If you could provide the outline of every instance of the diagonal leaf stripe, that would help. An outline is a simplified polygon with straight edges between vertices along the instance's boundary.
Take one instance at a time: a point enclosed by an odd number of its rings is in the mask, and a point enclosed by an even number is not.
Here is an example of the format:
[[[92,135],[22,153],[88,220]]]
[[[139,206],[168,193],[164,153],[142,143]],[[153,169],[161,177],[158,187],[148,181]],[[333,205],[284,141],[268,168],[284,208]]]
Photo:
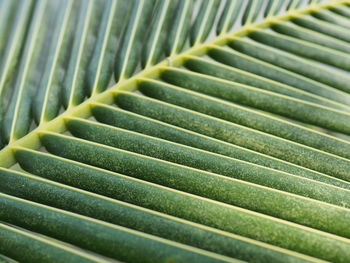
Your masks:
[[[169,254],[179,262],[195,261],[193,262],[238,262],[238,260],[234,260],[223,256],[193,248],[170,241],[155,237],[139,232],[94,219],[82,216],[65,211],[35,203],[8,195],[0,193],[0,204],[3,209],[8,208],[12,213],[5,214],[1,213],[1,218],[9,222],[15,222],[23,226],[40,232],[44,234],[50,234],[55,233],[54,228],[49,226],[58,221],[64,224],[65,228],[57,237],[70,242],[92,250],[113,258],[121,258],[138,262],[162,262]],[[140,261],[135,251],[129,249],[133,246],[138,249],[138,252],[143,249],[144,258]],[[89,242],[90,238],[98,240],[99,246],[94,246]],[[22,213],[26,215],[26,220],[22,217],[18,217],[18,212]],[[42,216],[42,223],[35,220],[38,216]],[[69,235],[69,231],[75,231],[75,236]],[[94,235],[95,231],[99,231],[101,235]],[[145,248],[145,243],[148,243],[147,250]],[[128,239],[127,244],[122,241]]]
[[[73,6],[73,1],[63,1],[63,6],[58,15],[58,19],[60,23],[56,25],[49,48],[50,55],[45,65],[45,71],[42,77],[41,82],[38,88],[38,94],[35,99],[33,111],[36,122],[40,124],[48,121],[54,118],[59,113],[60,101],[56,98],[61,96],[60,83],[63,79],[60,79],[59,70],[66,61],[64,59],[66,55],[60,56],[60,53],[67,52],[67,39],[69,34],[68,31],[72,30],[68,25]]]
[[[297,258],[313,261],[314,259],[295,253],[236,235],[221,231],[185,220],[170,216],[113,199],[109,198],[33,176],[8,170],[2,169],[1,172],[6,179],[6,183],[2,185],[1,190],[5,193],[12,194],[18,197],[25,198],[34,201],[39,201],[48,205],[80,213],[95,218],[113,223],[180,242],[186,243],[204,249],[230,256],[236,256],[241,259],[256,260],[263,258],[266,260],[273,260],[291,262]],[[44,201],[41,196],[47,190],[61,198],[48,198]],[[19,192],[14,186],[13,182],[21,182],[23,185]],[[98,211],[92,209],[97,206],[100,207]]]
[[[290,262],[349,262],[350,256],[350,5],[350,0],[202,0],[198,1],[188,0],[63,0],[0,0],[0,262]]]
[[[45,9],[48,8],[48,2],[44,1],[41,1],[36,8],[36,12],[33,14],[35,18],[32,21],[28,34],[28,44],[23,52],[22,58],[20,62],[19,70],[14,89],[14,93],[11,100],[3,121],[2,126],[4,136],[4,140],[11,143],[13,141],[24,136],[28,131],[31,123],[30,108],[34,91],[39,82],[35,78],[35,73],[38,62],[39,51],[37,46],[42,46],[43,36],[43,30],[39,30],[42,24],[48,21],[48,15],[45,15]]]
[[[230,232],[256,239],[318,257],[345,262],[348,252],[349,240],[345,239],[309,228],[256,213],[220,203],[207,199],[183,193],[176,190],[167,188],[113,173],[83,164],[55,157],[51,158],[40,153],[35,155],[31,154],[30,162],[27,154],[22,151],[17,151],[19,160],[26,169],[39,172],[41,176],[45,176],[71,184],[124,201],[129,202],[189,220]],[[89,179],[98,179],[99,184],[90,184]],[[51,167],[40,165],[44,161],[49,163]],[[222,220],[216,221],[218,214]],[[66,173],[69,171],[77,171],[74,173]],[[119,191],[120,187],[125,190]],[[142,196],[138,194],[141,190]],[[271,234],[275,232],[278,236]],[[233,225],[232,222],[239,222]]]
[[[178,1],[178,5],[175,7],[178,11],[175,15],[173,23],[170,28],[168,39],[166,43],[165,49],[168,56],[171,57],[181,52],[186,41],[189,30],[189,26],[191,18],[191,14],[193,6],[193,0],[189,0],[187,1]]]
[[[64,89],[63,93],[64,98],[63,102],[66,108],[78,105],[82,102],[87,92],[85,89],[87,72],[86,68],[93,49],[94,43],[91,39],[95,32],[98,25],[99,13],[100,10],[95,10],[93,6],[98,4],[94,1],[90,1],[86,3],[83,3],[79,16],[79,23],[77,26],[77,31],[74,38],[74,42],[72,48],[72,57],[70,58],[66,77],[65,75]]]
[[[140,52],[141,44],[143,40],[145,24],[150,14],[153,0],[145,1],[147,0],[135,0],[132,9],[127,27],[123,35],[119,50],[118,49],[115,68],[115,77],[116,81],[122,80],[131,76],[135,70],[137,65],[137,57]]]
[[[47,260],[54,260],[58,262],[66,262],[67,260],[73,262],[109,262],[99,257],[95,257],[87,253],[81,252],[71,248],[70,246],[61,242],[56,242],[51,239],[31,233],[28,231],[24,231],[9,225],[0,222],[0,234],[2,238],[0,241],[2,250],[10,256],[17,260],[36,261],[40,261],[44,258]],[[15,262],[8,258],[4,258],[0,257],[0,259],[10,263]]]
[[[100,104],[94,104],[92,110],[95,118],[101,122],[117,127],[140,133],[190,146],[212,152],[246,161],[279,170],[296,175],[304,176],[304,177],[327,183],[347,189],[350,187],[348,182],[310,170],[300,166],[266,155],[232,144],[188,130],[149,118],[113,107]]]
[[[152,22],[148,39],[146,40],[146,44],[143,51],[141,59],[141,64],[146,68],[159,62],[159,60],[162,54],[164,42],[166,41],[167,34],[170,17],[165,15],[168,13],[173,11],[174,1],[165,0],[160,2],[159,0],[156,12],[157,12]]]

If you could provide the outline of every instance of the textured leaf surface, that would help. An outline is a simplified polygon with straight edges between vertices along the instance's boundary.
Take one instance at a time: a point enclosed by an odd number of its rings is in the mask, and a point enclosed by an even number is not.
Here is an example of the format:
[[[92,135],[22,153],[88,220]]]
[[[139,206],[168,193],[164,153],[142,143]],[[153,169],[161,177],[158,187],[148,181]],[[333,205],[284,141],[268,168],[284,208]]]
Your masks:
[[[172,0],[94,0],[36,1],[0,0],[0,135],[2,143],[0,153],[0,262],[291,262],[349,262],[350,256],[350,37],[350,2],[346,0],[327,1],[311,0],[200,0],[196,1]]]

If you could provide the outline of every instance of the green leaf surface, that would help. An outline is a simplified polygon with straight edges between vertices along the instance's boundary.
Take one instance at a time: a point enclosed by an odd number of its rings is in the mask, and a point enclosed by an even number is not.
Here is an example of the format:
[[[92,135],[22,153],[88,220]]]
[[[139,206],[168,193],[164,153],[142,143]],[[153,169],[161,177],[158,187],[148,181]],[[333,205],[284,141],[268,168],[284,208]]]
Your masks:
[[[261,5],[263,5],[264,4],[262,0],[252,0],[247,2],[242,19],[242,24],[244,25],[248,25],[254,23],[258,17],[258,16],[261,11]]]
[[[96,119],[101,122],[114,126],[159,138],[211,152],[264,166],[286,172],[292,174],[301,176],[347,189],[350,189],[350,184],[344,181],[292,164],[279,159],[250,150],[249,149],[232,144],[188,130],[162,122],[113,107],[101,105],[93,105],[92,111]]]
[[[216,77],[220,79],[228,80],[232,82],[244,84],[253,87],[277,93],[291,97],[303,100],[325,106],[348,112],[350,109],[350,107],[343,104],[338,103],[327,98],[319,96],[309,92],[298,89],[293,87],[261,76],[262,75],[253,74],[247,71],[241,70],[237,68],[229,66],[213,61],[207,60],[193,56],[188,56],[186,60],[185,65],[190,70],[207,75]]]
[[[203,151],[171,143],[151,137],[139,135],[128,131],[101,125],[97,125],[90,122],[84,122],[74,119],[68,121],[69,130],[76,136],[80,138],[132,152],[141,154],[199,169],[254,183],[297,194],[310,197],[327,202],[342,206],[349,207],[346,203],[346,197],[350,192],[308,180],[298,177],[294,177],[289,174],[279,172],[254,165],[231,158],[229,158]]]
[[[13,79],[14,78],[24,40],[27,30],[31,13],[33,6],[34,2],[30,0],[23,2],[14,1],[11,6],[19,11],[15,14],[11,10],[9,16],[14,16],[13,20],[7,21],[3,26],[8,26],[13,24],[12,30],[6,36],[6,31],[9,31],[9,29],[5,27],[3,33],[5,33],[4,38],[0,41],[6,41],[6,45],[2,43],[3,49],[1,52],[0,77],[0,114],[2,115],[6,108],[7,103],[6,99],[11,92]]]
[[[64,80],[64,89],[63,94],[64,98],[63,103],[67,109],[68,108],[78,105],[83,101],[87,93],[86,89],[87,83],[86,79],[88,76],[87,67],[93,52],[94,42],[94,38],[97,33],[97,29],[99,25],[99,21],[101,18],[101,10],[98,10],[97,5],[100,4],[95,1],[84,1],[80,7],[79,20],[74,37],[72,49],[72,54],[69,60],[69,64],[67,69],[67,73]],[[95,72],[88,72],[93,75]],[[92,60],[95,64],[96,61]]]
[[[0,0],[0,262],[262,262],[348,262],[350,257],[350,36],[350,0],[199,0],[62,0]]]
[[[167,56],[171,57],[181,52],[186,42],[190,27],[192,10],[193,10],[193,0],[189,0],[185,1],[178,1],[176,8],[178,10],[174,16],[174,21],[170,25],[168,38],[166,42],[165,49]]]
[[[350,119],[350,114],[347,112],[340,111],[325,107],[316,104],[303,101],[267,91],[260,90],[255,88],[237,83],[228,82],[183,70],[167,68],[163,71],[161,75],[163,79],[172,84],[185,88],[221,98],[233,102],[252,107],[269,112],[275,113],[286,117],[307,123],[309,123],[333,130],[341,132],[345,134],[350,134],[350,126],[348,126]]]
[[[296,56],[292,54],[275,49],[265,45],[251,42],[241,39],[234,39],[229,45],[236,50],[250,56],[264,61],[312,79],[343,91],[350,93],[350,77],[343,73],[324,67],[313,62]],[[344,60],[348,63],[349,59],[344,55]],[[347,70],[348,66],[346,66]]]
[[[299,144],[285,140],[275,136],[269,135],[238,125],[209,116],[191,111],[186,109],[159,102],[129,93],[122,93],[117,96],[116,104],[124,109],[187,129],[221,140],[254,150],[284,160],[324,173],[349,181],[348,171],[350,164],[348,159],[342,158]]]
[[[63,80],[61,72],[63,65],[67,63],[67,52],[69,52],[68,47],[68,38],[73,29],[73,28],[69,26],[69,22],[72,12],[74,2],[66,0],[62,2],[61,9],[58,14],[58,18],[59,23],[55,25],[54,31],[50,40],[49,55],[45,63],[45,70],[37,90],[37,95],[34,100],[33,109],[34,119],[38,124],[47,122],[57,116],[61,105],[61,94],[62,90],[61,88]]]
[[[49,16],[47,9],[49,5],[47,1],[39,1],[37,4],[32,22],[30,26],[26,41],[27,43],[23,51],[23,53],[19,63],[19,67],[14,88],[14,93],[11,99],[2,123],[3,139],[6,143],[12,142],[22,137],[28,133],[32,119],[31,118],[30,110],[34,92],[40,81],[37,79],[37,74],[40,69],[38,65],[40,53],[40,50],[43,46],[43,37],[44,33],[41,25],[48,22]]]
[[[279,33],[291,36],[301,40],[304,40],[316,44],[326,47],[330,48],[347,53],[350,53],[350,44],[346,42],[333,37],[328,36],[299,26],[279,22],[272,25],[271,28]]]
[[[185,220],[170,216],[113,199],[109,198],[33,176],[8,170],[2,169],[0,173],[4,183],[1,186],[1,191],[5,193],[14,195],[28,200],[40,202],[45,204],[102,220],[119,225],[186,244],[240,259],[252,262],[267,261],[272,260],[278,262],[304,262],[314,261],[315,259],[303,256],[297,253],[282,249],[236,235],[221,231]],[[21,184],[22,188],[15,187],[16,184]],[[19,150],[24,155],[26,150]],[[50,196],[44,194],[50,192]]]
[[[201,6],[200,6],[198,15],[197,16],[191,29],[190,40],[191,45],[196,45],[204,42],[207,38],[210,32],[214,22],[219,6],[220,2],[217,0],[202,0]]]
[[[30,230],[38,231],[43,234],[48,234],[97,253],[117,259],[138,262],[162,262],[170,258],[179,262],[235,262],[239,261],[212,253],[187,246],[122,227],[62,210],[46,206],[8,195],[0,193],[0,218],[10,223],[16,223]],[[143,255],[142,260],[139,256],[139,252]],[[40,223],[36,218],[41,217]],[[2,213],[6,209],[9,213]],[[74,231],[75,236],[69,234]]]
[[[218,22],[217,29],[216,28],[217,35],[221,35],[229,32],[232,28],[237,20],[237,18],[241,9],[243,2],[242,0],[227,0],[224,7],[222,13]]]
[[[233,50],[224,49],[220,47],[215,46],[210,48],[208,55],[220,62],[227,65],[238,68],[242,70],[280,82],[323,97],[348,105],[350,99],[349,94],[314,80],[276,66],[271,64]]]
[[[329,36],[348,42],[350,42],[350,35],[348,34],[343,34],[346,29],[334,24],[304,16],[299,16],[297,17],[292,17],[291,21],[300,26]]]
[[[51,158],[42,154],[31,154],[21,151],[16,151],[16,155],[23,168],[44,177],[56,180],[91,191],[99,193],[107,196],[155,210],[219,229],[265,242],[313,256],[336,262],[345,262],[349,254],[349,240],[309,228],[253,212],[195,196],[128,177],[75,162],[55,157]],[[42,166],[43,161],[48,165]]]
[[[264,14],[265,17],[269,17],[277,15],[277,13],[281,11],[284,4],[284,1],[282,0],[269,0],[266,8]]]
[[[152,11],[153,5],[154,0],[134,0],[132,9],[128,21],[127,26],[123,34],[121,41],[120,46],[117,52],[116,62],[115,67],[115,79],[117,82],[126,78],[130,77],[134,72],[137,66],[138,62],[138,56],[141,51],[143,40],[145,36],[146,25]]]
[[[236,104],[231,103],[201,94],[202,92],[216,97],[220,97],[229,100],[233,94],[225,94],[223,89],[218,88],[212,84],[212,89],[208,88],[209,85],[197,85],[191,89],[201,93],[188,91],[184,89],[162,83],[157,81],[145,80],[140,83],[140,91],[146,95],[153,98],[199,112],[231,122],[255,129],[267,133],[318,149],[332,153],[346,158],[350,158],[350,144],[344,140],[340,140],[335,138],[292,123],[281,120]]]
[[[266,45],[280,49],[296,55],[337,67],[346,71],[350,71],[350,57],[347,53],[343,52],[339,52],[329,48],[325,48],[319,45],[315,44],[310,44],[307,42],[298,40],[280,35],[281,34],[274,34],[261,30],[257,30],[252,32],[249,36],[253,39]],[[320,80],[320,78],[317,79]]]
[[[318,11],[311,13],[311,15],[317,18],[340,26],[345,28],[350,29],[350,20],[345,18],[342,16],[328,10],[318,10]]]
[[[90,255],[88,253],[74,250],[70,245],[55,241],[46,237],[22,230],[0,222],[0,251],[16,260],[28,262],[62,262],[109,262],[101,258]],[[9,258],[0,258],[0,262],[12,263],[17,261],[10,260]]]
[[[145,46],[143,47],[141,59],[141,65],[146,68],[155,64],[158,62],[163,54],[164,44],[168,35],[170,19],[173,18],[169,14],[173,13],[175,1],[167,0],[158,1],[155,9],[155,14],[151,23],[148,34],[147,38],[145,41]]]
[[[100,25],[98,29],[98,34],[93,53],[88,69],[88,96],[93,96],[105,90],[110,82],[112,77],[114,60],[117,49],[117,43],[121,28],[120,23],[124,21],[119,16],[128,17],[128,6],[125,6],[125,1],[107,0],[104,4]],[[120,14],[119,10],[123,10],[125,12]]]

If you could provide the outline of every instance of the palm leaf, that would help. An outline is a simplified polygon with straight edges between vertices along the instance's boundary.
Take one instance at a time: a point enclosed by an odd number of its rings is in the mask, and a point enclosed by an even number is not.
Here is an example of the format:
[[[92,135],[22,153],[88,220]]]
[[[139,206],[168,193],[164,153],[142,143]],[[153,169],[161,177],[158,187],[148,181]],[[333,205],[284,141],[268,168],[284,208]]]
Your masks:
[[[0,5],[0,167],[0,262],[113,262],[117,260],[127,262],[349,262],[350,253],[350,2],[346,0],[327,1],[277,0],[204,0],[196,1],[174,0],[146,0],[120,1],[106,0],[25,1],[1,0]]]

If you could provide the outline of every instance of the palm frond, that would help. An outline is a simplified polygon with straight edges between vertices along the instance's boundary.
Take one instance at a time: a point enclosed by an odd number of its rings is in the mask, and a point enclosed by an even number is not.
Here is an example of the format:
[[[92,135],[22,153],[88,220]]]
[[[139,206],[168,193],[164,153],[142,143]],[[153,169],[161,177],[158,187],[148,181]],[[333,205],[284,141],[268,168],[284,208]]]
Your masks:
[[[103,0],[27,1],[1,0],[0,5],[0,127],[2,143],[0,153],[0,261],[43,262],[187,262],[349,262],[350,256],[350,2],[346,0],[328,1],[310,0],[202,0],[198,1],[172,0]]]

